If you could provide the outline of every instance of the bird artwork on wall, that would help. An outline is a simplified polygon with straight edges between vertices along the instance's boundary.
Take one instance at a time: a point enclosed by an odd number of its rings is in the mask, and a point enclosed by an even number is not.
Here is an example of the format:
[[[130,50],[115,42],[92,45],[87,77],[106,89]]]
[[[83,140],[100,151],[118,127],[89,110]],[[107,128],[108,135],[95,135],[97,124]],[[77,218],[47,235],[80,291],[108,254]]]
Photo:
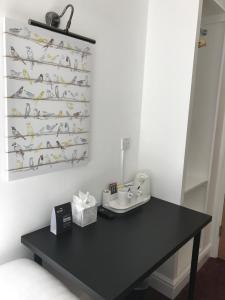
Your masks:
[[[6,130],[5,134],[7,162],[7,176],[9,180],[22,178],[62,169],[80,166],[88,162],[88,145],[90,128],[89,128],[91,93],[91,75],[92,45],[88,42],[33,26],[10,19],[4,18],[4,62],[5,66],[4,75],[5,87],[4,94],[6,117]]]

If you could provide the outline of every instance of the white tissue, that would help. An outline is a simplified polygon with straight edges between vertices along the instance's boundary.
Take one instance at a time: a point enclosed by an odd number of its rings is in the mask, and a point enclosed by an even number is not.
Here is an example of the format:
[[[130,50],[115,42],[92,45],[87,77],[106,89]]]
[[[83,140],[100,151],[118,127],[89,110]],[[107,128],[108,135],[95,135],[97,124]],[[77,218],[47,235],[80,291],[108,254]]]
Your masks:
[[[89,192],[85,193],[84,193],[81,191],[79,191],[78,196],[76,195],[73,196],[73,204],[78,207],[83,208],[87,208],[92,207],[96,205],[96,201],[95,197],[89,194]]]

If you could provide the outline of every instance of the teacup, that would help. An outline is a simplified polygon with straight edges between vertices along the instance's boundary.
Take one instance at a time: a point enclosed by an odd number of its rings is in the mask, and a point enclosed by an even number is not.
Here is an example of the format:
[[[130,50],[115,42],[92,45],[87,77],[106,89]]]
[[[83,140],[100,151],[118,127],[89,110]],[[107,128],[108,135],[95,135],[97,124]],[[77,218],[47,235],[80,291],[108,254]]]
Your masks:
[[[126,205],[130,203],[130,201],[134,196],[134,194],[127,188],[123,188],[118,190],[118,195],[119,203],[122,205]]]

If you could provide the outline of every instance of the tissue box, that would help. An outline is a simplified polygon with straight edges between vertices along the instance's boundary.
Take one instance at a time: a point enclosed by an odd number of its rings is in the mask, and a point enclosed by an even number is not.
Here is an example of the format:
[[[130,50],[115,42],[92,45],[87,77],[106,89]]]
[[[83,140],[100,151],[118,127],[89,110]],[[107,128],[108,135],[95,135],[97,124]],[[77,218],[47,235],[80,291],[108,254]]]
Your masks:
[[[73,222],[82,227],[83,227],[92,223],[96,222],[97,218],[97,212],[96,199],[91,195],[87,192],[86,194],[80,191],[79,192],[78,196],[76,195],[73,196],[72,209]]]
[[[72,205],[72,208],[73,222],[82,227],[86,226],[97,221],[97,206],[92,207],[84,208],[81,209],[76,207],[77,206]]]

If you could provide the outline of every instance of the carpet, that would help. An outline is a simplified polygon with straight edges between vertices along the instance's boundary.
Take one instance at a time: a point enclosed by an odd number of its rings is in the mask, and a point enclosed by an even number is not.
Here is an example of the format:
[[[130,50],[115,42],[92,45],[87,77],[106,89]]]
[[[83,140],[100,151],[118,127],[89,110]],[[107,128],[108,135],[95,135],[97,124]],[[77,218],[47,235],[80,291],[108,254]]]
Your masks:
[[[199,271],[197,277],[195,299],[198,300],[225,300],[225,261],[218,259],[210,258]],[[137,291],[133,291],[127,298],[127,300],[169,300],[168,298],[154,290],[150,288],[143,292]],[[177,297],[175,300],[187,300],[188,292],[188,286],[186,286]]]

